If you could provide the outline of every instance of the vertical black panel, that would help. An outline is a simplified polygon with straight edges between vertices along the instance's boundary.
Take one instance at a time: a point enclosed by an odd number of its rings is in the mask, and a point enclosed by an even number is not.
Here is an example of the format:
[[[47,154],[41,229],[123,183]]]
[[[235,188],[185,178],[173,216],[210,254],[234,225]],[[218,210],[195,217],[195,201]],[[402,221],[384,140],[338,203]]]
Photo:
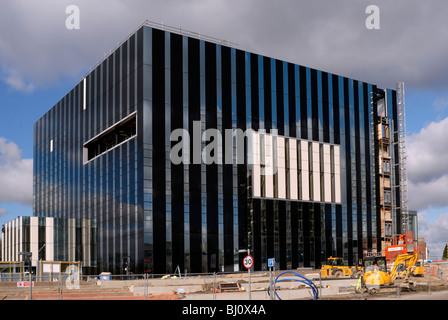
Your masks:
[[[311,69],[311,108],[312,116],[311,114],[312,122],[312,140],[317,141],[319,141],[319,125],[318,104],[318,84],[319,86],[317,79],[317,70],[313,69]]]
[[[121,47],[122,69],[122,77],[121,84],[122,88],[121,105],[121,118],[125,117],[127,115],[128,101],[128,58],[128,41],[125,41]]]
[[[219,266],[217,262],[219,257],[218,236],[218,181],[217,164],[213,163],[206,166],[206,180],[207,202],[207,251],[208,271],[217,271]],[[211,43],[205,42],[205,95],[206,121],[205,125],[206,129],[217,129],[217,113],[216,62],[216,45]],[[211,261],[214,261],[215,265],[211,265]],[[214,152],[218,152],[218,150],[214,150]]]
[[[334,255],[333,250],[333,241],[334,241],[332,233],[332,221],[331,204],[326,203],[328,204],[325,204],[325,211],[324,215],[325,219],[325,249],[326,257],[328,257]]]
[[[106,122],[106,126],[109,127],[112,123],[113,119],[113,115],[112,113],[113,109],[112,106],[114,102],[114,92],[113,88],[114,80],[114,60],[111,55],[111,57],[109,57],[107,62],[108,66],[108,91],[107,95],[108,95],[107,99],[108,103],[107,109],[106,111],[108,116],[106,117],[105,118]]]
[[[276,200],[266,200],[266,222],[267,248],[267,256],[271,258],[271,257],[275,257],[274,244],[274,201]]]
[[[118,256],[121,258],[129,256],[128,245],[128,216],[129,218],[128,206],[129,202],[128,197],[130,196],[126,188],[120,188],[120,193],[122,198],[121,207],[122,212],[121,213],[120,225],[121,235],[121,250],[116,250],[119,251]],[[128,148],[131,144],[128,142],[119,148],[122,149],[121,158],[122,163],[121,170],[121,186],[128,186],[129,182],[128,178],[129,162],[127,161],[128,153]]]
[[[345,154],[346,158],[346,181],[347,203],[347,237],[348,261],[349,265],[352,265],[353,251],[353,234],[352,211],[352,190],[351,167],[351,146],[350,119],[349,96],[349,79],[345,77],[343,78],[344,88],[344,105],[345,127],[345,142],[346,150]]]
[[[114,62],[115,82],[115,86],[116,86],[114,90],[115,95],[114,106],[114,121],[116,122],[120,120],[120,115],[121,111],[120,106],[122,92],[119,89],[122,73],[121,75],[121,70],[120,66],[121,58],[120,50],[116,50],[114,54],[115,61]],[[99,82],[98,85],[99,87]]]
[[[129,41],[130,45],[130,54],[129,58],[130,70],[129,94],[130,106],[130,111],[131,113],[135,111],[136,107],[135,87],[137,71],[135,68],[136,57],[135,42],[136,35],[132,35],[134,36],[131,36]]]
[[[190,212],[190,267],[192,272],[201,272],[202,268],[201,228],[201,169],[200,164],[193,164],[193,155],[191,151],[191,164],[189,168]],[[193,133],[193,121],[200,121],[200,69],[199,40],[190,38],[188,40],[188,87],[189,109],[189,132]],[[190,146],[193,146],[193,136],[191,133],[190,138]]]
[[[301,138],[304,139],[308,139],[312,137],[308,137],[308,125],[307,120],[308,116],[307,111],[307,97],[306,68],[301,66],[299,67],[300,87],[300,104],[301,108],[300,109],[300,116]]]
[[[340,257],[343,257],[343,242],[342,213],[342,205],[337,204],[336,207],[336,255]]]
[[[137,129],[139,133],[136,142],[138,147],[136,156],[137,158],[137,165],[136,169],[137,175],[137,190],[135,191],[137,194],[137,219],[136,223],[137,227],[137,250],[134,249],[135,254],[135,258],[137,261],[137,270],[144,270],[144,265],[143,261],[145,252],[144,239],[144,225],[143,194],[143,152],[141,147],[143,140],[143,129],[143,117],[138,115]],[[143,60],[143,27],[137,33],[137,76],[136,74],[137,80],[137,96],[136,98],[138,114],[142,116],[143,104],[143,70],[142,66]],[[131,243],[131,253],[132,251],[132,246],[134,242]]]
[[[295,81],[296,81],[295,76],[295,68],[293,64],[289,63],[288,64],[288,97],[289,107],[288,105],[289,111],[289,136],[292,137],[297,137],[297,133],[299,129],[298,127],[297,129],[296,118],[296,97],[295,99],[296,91],[295,93],[296,88]]]
[[[246,87],[245,64],[245,52],[240,50],[236,50],[236,91],[237,97],[236,95],[237,109],[237,128],[244,130],[246,129]]]
[[[306,267],[310,267],[310,259],[311,255],[310,248],[310,233],[311,229],[310,220],[310,207],[312,203],[311,203],[306,202],[302,203],[303,225],[303,266]]]
[[[268,133],[269,131],[272,127],[272,110],[271,95],[272,97],[271,88],[271,58],[265,57],[263,57],[263,72],[264,80],[263,78],[264,88],[264,109],[265,129],[266,129]]]
[[[137,140],[133,139],[130,143],[129,150],[129,184],[130,188],[129,199],[129,210],[128,214],[129,220],[129,225],[126,227],[129,228],[129,243],[128,245],[129,249],[128,254],[131,258],[132,273],[141,273],[143,269],[140,269],[139,264],[139,260],[143,257],[138,255],[135,250],[136,246],[136,234],[138,231],[138,224],[135,213],[137,205],[136,200],[136,162],[137,156],[135,151],[136,149]],[[130,57],[129,55],[130,73],[129,95],[130,101],[130,112],[134,112],[137,108],[136,102],[135,85],[137,77],[137,70],[135,69],[136,53],[136,33],[130,37]]]
[[[340,140],[340,130],[339,109],[339,87],[338,76],[334,75],[332,77],[333,99],[333,108],[332,113],[333,111],[334,131],[334,143],[338,145],[341,143]]]
[[[322,241],[321,226],[322,221],[321,216],[321,210],[322,206],[321,203],[315,203],[313,204],[314,208],[314,244],[315,268],[320,268],[321,264],[322,249],[321,246]]]
[[[153,45],[152,49],[153,77],[153,150],[153,211],[154,257],[154,273],[166,273],[166,192],[165,169],[165,78],[165,32],[153,28]]]
[[[142,68],[143,60],[143,51],[144,53],[143,36],[144,34],[143,29],[140,29],[137,34],[137,68],[138,72],[137,77],[137,101],[139,104],[142,100],[144,95],[143,94],[143,66]],[[140,136],[140,139],[142,139],[142,136]],[[138,131],[141,132],[143,131]]]
[[[259,269],[262,264],[261,243],[261,212],[260,199],[253,199],[253,245],[252,243],[254,261],[254,265],[259,267]]]
[[[137,191],[135,187],[136,183],[135,178],[136,180],[136,165],[135,161],[137,156],[135,152],[135,144],[137,143],[136,139],[130,140],[129,153],[129,184],[130,188],[129,201],[129,210],[128,214],[129,218],[129,246],[129,250],[128,254],[132,260],[131,264],[136,264],[138,256],[135,251],[135,227],[137,222],[134,214],[136,206],[135,195]],[[132,272],[139,272],[140,270],[136,266]]]
[[[223,199],[224,245],[224,259],[225,271],[233,271],[234,260],[233,229],[233,177],[232,164],[223,164]],[[222,92],[222,130],[231,129],[232,125],[231,87],[231,55],[230,48],[223,46],[221,49],[221,54]],[[223,153],[224,160],[226,151],[224,148]],[[225,145],[225,135],[222,143]]]
[[[286,228],[287,221],[286,220],[286,201],[279,201],[278,204],[278,217],[279,243],[279,247],[280,257],[279,255],[280,269],[282,270],[286,270],[287,268],[287,247],[286,242],[287,244],[286,237],[287,237]]]
[[[364,142],[365,154],[366,183],[366,197],[367,213],[366,211],[367,219],[367,235],[368,243],[367,247],[371,249],[373,244],[372,241],[372,208],[371,185],[372,181],[371,180],[371,161],[370,157],[372,152],[370,142],[370,134],[369,127],[371,119],[370,108],[370,100],[369,98],[370,94],[368,91],[368,85],[365,83],[363,83],[363,92],[364,114],[364,127],[365,131],[364,134],[365,138]]]
[[[275,60],[276,66],[276,94],[277,116],[277,122],[278,134],[280,135],[284,135],[285,130],[284,129],[285,125],[284,120],[284,94],[283,71],[283,62],[279,60]]]
[[[108,94],[109,88],[109,81],[108,83],[109,78],[107,74],[108,72],[108,60],[107,60],[103,63],[102,68],[103,87],[102,94],[102,108],[101,106],[102,114],[102,127],[103,129],[109,127],[108,122],[108,114],[109,102],[108,98],[109,92]],[[82,115],[80,119],[84,118]],[[81,123],[81,128],[83,128],[83,126]]]
[[[323,142],[328,143],[330,142],[330,132],[329,113],[329,107],[328,86],[328,73],[324,72],[322,72],[322,101],[323,123]]]
[[[356,161],[356,181],[357,189],[356,187],[357,207],[357,247],[358,255],[362,256],[363,249],[362,218],[362,191],[361,168],[361,157],[360,148],[361,144],[360,137],[360,129],[359,94],[359,90],[358,81],[354,80],[353,83],[354,96],[355,124],[355,145],[356,155],[355,153]]]
[[[180,270],[185,270],[184,255],[184,176],[183,163],[175,165],[172,161],[171,166],[172,209],[172,266],[179,266]],[[170,47],[171,83],[171,130],[179,129],[183,128],[183,81],[182,36],[175,34],[171,34],[170,39],[171,42]],[[172,146],[178,143],[173,141]]]
[[[120,163],[122,163],[122,156],[121,151],[122,147],[113,149],[112,153],[115,161],[114,168],[115,175],[114,186],[114,214],[115,212],[114,219],[112,223],[112,229],[110,230],[111,260],[113,264],[112,272],[116,274],[121,274],[120,261],[120,241],[121,243],[120,232],[121,234],[120,225],[121,221],[120,217],[121,211],[120,213],[121,205],[120,201],[121,195],[121,190],[120,186],[121,182],[120,169]]]
[[[251,53],[250,58],[251,67],[250,65],[251,75],[251,109],[252,123],[252,127],[256,132],[259,128],[259,85],[258,78],[259,80],[258,67],[258,55]]]
[[[298,231],[298,203],[294,201],[292,202],[291,203],[291,240],[292,262],[292,269],[297,269],[299,266],[299,262]]]

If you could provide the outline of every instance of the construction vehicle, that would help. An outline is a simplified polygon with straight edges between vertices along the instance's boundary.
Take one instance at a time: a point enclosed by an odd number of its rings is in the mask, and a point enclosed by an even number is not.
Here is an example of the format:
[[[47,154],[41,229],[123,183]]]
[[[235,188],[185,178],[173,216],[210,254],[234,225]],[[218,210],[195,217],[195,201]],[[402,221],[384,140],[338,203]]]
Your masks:
[[[414,243],[414,237],[413,232],[409,230],[402,234],[401,234],[396,238],[388,239],[385,250],[385,254],[388,264],[392,264],[397,256],[405,254],[409,254],[413,252],[417,252],[417,249]]]
[[[389,274],[387,271],[386,257],[374,257],[378,261],[365,260],[364,263],[364,268],[365,268],[363,277],[364,283],[369,291],[369,287],[374,288],[378,288],[382,286],[388,286],[393,285],[396,279],[402,279],[407,283],[412,270],[415,266],[417,259],[417,253],[410,254],[403,254],[396,257],[395,262]]]
[[[416,277],[423,277],[424,275],[424,267],[420,261],[418,261],[414,264],[416,265],[411,269],[411,276]]]
[[[321,278],[342,278],[346,277],[357,278],[362,274],[362,267],[347,266],[343,258],[337,257],[332,257],[330,256],[327,260],[326,264],[321,267]]]

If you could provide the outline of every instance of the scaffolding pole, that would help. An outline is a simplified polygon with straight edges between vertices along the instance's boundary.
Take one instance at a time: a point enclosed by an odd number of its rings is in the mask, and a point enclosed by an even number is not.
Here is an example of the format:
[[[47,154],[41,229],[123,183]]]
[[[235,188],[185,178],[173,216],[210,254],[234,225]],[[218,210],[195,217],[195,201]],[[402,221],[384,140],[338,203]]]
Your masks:
[[[402,220],[402,232],[410,229],[409,222],[409,217],[407,203],[408,203],[407,186],[408,181],[407,168],[406,133],[405,99],[405,89],[404,82],[400,81],[401,82],[397,82],[397,99],[398,133],[398,140],[399,174],[400,200],[400,208]]]

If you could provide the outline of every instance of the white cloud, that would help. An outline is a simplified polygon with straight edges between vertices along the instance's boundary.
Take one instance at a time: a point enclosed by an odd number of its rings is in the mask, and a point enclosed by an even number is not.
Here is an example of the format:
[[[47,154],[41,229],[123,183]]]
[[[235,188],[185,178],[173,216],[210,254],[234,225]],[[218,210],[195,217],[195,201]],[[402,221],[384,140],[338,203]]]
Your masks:
[[[426,243],[429,250],[429,255],[431,259],[438,260],[442,259],[443,250],[445,246],[448,242],[448,213],[441,214],[432,222],[428,220],[428,212],[418,213],[419,229],[419,237],[423,237]]]
[[[446,61],[448,42],[442,40],[448,31],[448,25],[443,23],[448,4],[423,2],[415,0],[376,0],[381,12],[381,29],[372,31],[365,28],[367,2],[348,0],[323,0],[309,1],[285,0],[280,3],[268,0],[208,0],[194,1],[172,0],[168,1],[128,0],[91,1],[83,0],[43,0],[37,1],[15,0],[2,3],[0,14],[0,30],[9,30],[0,34],[0,61],[3,66],[16,70],[22,80],[10,79],[11,85],[29,90],[31,84],[38,86],[56,82],[63,77],[79,77],[97,62],[121,40],[146,19],[185,29],[238,43],[242,49],[251,51],[388,87],[393,87],[397,79],[405,81],[409,86],[421,85],[427,88],[446,87],[448,76]],[[64,23],[68,16],[65,10],[68,5],[78,5],[80,10],[80,30],[67,30]]]
[[[407,147],[407,165],[409,181],[409,207],[418,210],[434,207],[442,207],[448,205],[448,196],[447,198],[448,182],[448,117],[443,120],[438,122],[432,122],[426,127],[419,132],[409,137]]]
[[[4,82],[14,89],[18,91],[21,91],[27,93],[32,93],[35,89],[36,88],[34,84],[30,83],[26,83],[24,79],[20,76],[18,72],[14,70],[10,70],[12,71],[7,72],[3,80]]]
[[[448,106],[448,96],[443,96],[445,97],[440,97],[436,98],[433,104],[434,109],[437,111],[441,111],[447,108]]]
[[[21,151],[15,143],[11,142],[4,138],[0,137],[0,202],[16,202],[25,205],[31,206],[33,201],[33,159],[22,159],[22,155]]]
[[[8,211],[4,208],[0,208],[0,217],[4,216],[8,214]]]

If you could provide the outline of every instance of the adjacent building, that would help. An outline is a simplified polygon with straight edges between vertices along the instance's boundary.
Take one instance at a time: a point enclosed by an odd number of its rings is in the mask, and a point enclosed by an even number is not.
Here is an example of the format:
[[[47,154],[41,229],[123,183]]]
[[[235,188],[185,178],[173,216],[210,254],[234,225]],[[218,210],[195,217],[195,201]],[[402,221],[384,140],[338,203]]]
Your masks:
[[[20,216],[2,226],[2,257],[1,261],[8,262],[19,262],[25,260],[21,253],[31,253],[31,264],[33,268],[39,268],[39,262],[52,262],[56,261],[75,262],[79,262],[87,272],[95,270],[97,262],[96,245],[96,231],[90,220],[86,219],[59,218],[30,216]]]
[[[383,238],[401,233],[401,215],[395,204],[399,195],[399,176],[397,150],[391,142],[396,131],[397,115],[396,90],[380,89],[376,85],[234,48],[225,44],[146,23],[127,39],[42,117],[34,125],[34,216],[87,220],[95,226],[97,246],[91,259],[99,272],[121,273],[122,261],[129,260],[131,272],[165,274],[179,268],[183,273],[242,270],[240,249],[250,249],[255,270],[266,270],[268,258],[275,258],[279,268],[319,267],[327,256],[342,256],[351,264],[356,264],[366,252],[381,251]]]

